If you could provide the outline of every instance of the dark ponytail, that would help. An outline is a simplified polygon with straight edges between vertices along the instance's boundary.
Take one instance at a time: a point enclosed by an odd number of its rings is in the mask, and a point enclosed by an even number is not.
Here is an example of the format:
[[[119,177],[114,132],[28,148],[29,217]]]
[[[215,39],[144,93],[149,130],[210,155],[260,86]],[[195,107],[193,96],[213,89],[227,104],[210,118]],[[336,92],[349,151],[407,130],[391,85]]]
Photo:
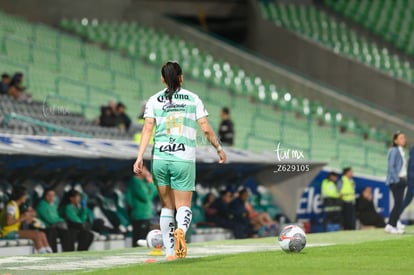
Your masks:
[[[181,87],[180,81],[180,77],[182,74],[182,70],[180,66],[177,62],[173,62],[169,61],[162,67],[161,72],[163,78],[167,86],[168,87],[166,91],[169,100],[171,103],[172,97],[174,92],[178,91]]]

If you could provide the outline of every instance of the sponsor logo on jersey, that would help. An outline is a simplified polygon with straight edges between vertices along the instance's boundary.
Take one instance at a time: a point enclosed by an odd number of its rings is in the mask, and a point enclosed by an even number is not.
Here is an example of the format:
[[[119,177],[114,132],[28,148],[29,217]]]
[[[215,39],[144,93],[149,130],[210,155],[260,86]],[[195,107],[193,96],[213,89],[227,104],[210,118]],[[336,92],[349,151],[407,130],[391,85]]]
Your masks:
[[[172,97],[173,99],[184,100],[189,100],[189,95],[184,94],[174,93]],[[162,103],[168,100],[168,95],[159,95],[157,98],[158,102],[161,102]]]
[[[169,111],[167,112],[174,111],[185,111],[186,104],[181,103],[183,104],[173,103],[167,102],[162,108],[163,111]]]
[[[175,144],[169,144],[160,146],[159,151],[162,152],[172,152],[185,151],[185,144],[183,143],[178,143],[180,144],[173,143]]]

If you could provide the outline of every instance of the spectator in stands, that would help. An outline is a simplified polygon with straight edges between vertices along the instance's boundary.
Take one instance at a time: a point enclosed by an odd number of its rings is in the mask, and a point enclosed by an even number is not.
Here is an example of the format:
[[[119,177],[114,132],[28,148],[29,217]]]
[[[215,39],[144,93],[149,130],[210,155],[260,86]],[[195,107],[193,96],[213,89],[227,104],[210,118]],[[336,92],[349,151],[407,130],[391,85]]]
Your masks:
[[[110,108],[112,115],[113,113],[114,117],[117,111],[117,105],[116,101],[112,99],[111,101],[110,99],[107,106]]]
[[[338,175],[334,172],[330,172],[327,177],[323,181],[321,187],[321,194],[323,201],[324,220],[326,231],[337,231],[341,229],[342,217],[342,200],[340,199],[340,195],[338,191],[337,186]]]
[[[246,204],[248,197],[248,191],[247,189],[243,189],[238,192],[238,196],[231,202],[229,207],[234,219],[237,223],[237,227],[241,227],[244,229],[243,232],[244,233],[243,237],[246,238],[250,236],[252,232],[252,228],[251,223],[249,216],[249,214],[246,208]]]
[[[21,225],[23,222],[32,223],[34,216],[34,211],[28,211],[20,215],[20,211],[19,207],[25,203],[27,198],[26,192],[26,188],[22,186],[16,186],[13,190],[11,197],[6,206],[2,211],[0,215],[1,235],[5,238],[23,238],[30,239],[34,242],[34,246],[38,254],[52,253],[53,252],[49,244],[46,236],[43,232],[35,230],[21,230]]]
[[[7,73],[3,73],[1,77],[2,77],[2,79],[0,83],[0,95],[4,95],[8,93],[8,89],[10,84],[10,77]]]
[[[127,114],[125,112],[126,107],[123,103],[119,102],[116,107],[116,112],[117,120],[119,121],[119,125],[118,125],[122,131],[128,132],[129,129],[131,124],[131,120]]]
[[[14,99],[19,100],[30,102],[31,102],[32,98],[32,94],[25,92],[26,88],[22,85],[23,81],[23,74],[19,72],[14,75],[10,83],[8,90],[8,94],[14,98]]]
[[[86,201],[81,199],[80,193],[74,189],[71,189],[64,197],[61,204],[61,209],[68,225],[69,230],[73,233],[73,240],[77,240],[78,245],[77,250],[82,251],[88,250],[93,241],[94,237],[93,233],[90,230],[89,215],[89,211],[86,205]]]
[[[147,234],[150,230],[151,225],[150,221],[153,216],[153,199],[158,195],[156,187],[153,183],[152,175],[144,165],[143,169],[143,173],[132,177],[127,186],[126,194],[126,200],[130,214],[130,218],[133,229],[132,247],[138,246],[136,242],[140,239],[145,239]]]
[[[207,221],[212,222],[213,222],[214,218],[214,217],[217,213],[217,211],[214,207],[213,209],[213,205],[216,200],[216,196],[212,193],[209,193],[204,197],[203,202],[203,208],[205,216]]]
[[[344,230],[355,230],[355,183],[353,179],[353,172],[351,167],[347,167],[343,169],[342,177],[339,183],[339,188],[340,196],[343,202],[342,206],[343,226]]]
[[[393,147],[389,150],[388,155],[388,167],[387,172],[386,183],[392,193],[394,200],[394,205],[390,214],[389,218],[388,223],[385,228],[385,232],[393,234],[400,234],[404,233],[403,227],[398,228],[397,224],[403,209],[402,210],[403,204],[404,194],[406,186],[407,170],[407,162],[405,156],[404,148],[406,144],[406,136],[401,132],[399,131],[394,134],[393,139]]]
[[[44,191],[42,200],[39,203],[36,208],[37,213],[38,217],[43,223],[46,227],[45,232],[49,242],[52,248],[53,252],[57,253],[57,238],[59,238],[62,246],[62,251],[74,251],[74,242],[72,239],[72,235],[68,229],[67,225],[64,219],[59,215],[57,206],[55,203],[55,191],[52,189],[48,189]]]
[[[216,211],[216,215],[212,216],[206,216],[207,221],[215,223],[217,226],[231,230],[233,231],[234,237],[238,239],[247,237],[249,232],[248,233],[248,228],[245,224],[241,224],[236,221],[234,216],[230,209],[230,205],[233,198],[232,193],[227,190],[220,191],[220,196],[214,202],[210,207]]]
[[[230,111],[228,107],[223,107],[220,115],[221,119],[221,121],[219,127],[219,134],[220,140],[223,145],[232,146],[234,143],[234,126],[232,121],[230,118]]]
[[[110,107],[106,106],[102,106],[101,109],[101,114],[98,120],[98,125],[104,127],[115,127],[117,124],[117,122],[115,117]]]
[[[402,213],[406,207],[410,204],[414,196],[414,145],[410,150],[407,168],[407,191],[404,199],[403,206],[401,212]]]
[[[375,207],[373,201],[372,191],[371,187],[367,186],[362,190],[360,197],[356,201],[356,210],[357,216],[362,225],[367,226],[374,226],[380,228],[386,227],[385,226],[384,218],[375,210]]]

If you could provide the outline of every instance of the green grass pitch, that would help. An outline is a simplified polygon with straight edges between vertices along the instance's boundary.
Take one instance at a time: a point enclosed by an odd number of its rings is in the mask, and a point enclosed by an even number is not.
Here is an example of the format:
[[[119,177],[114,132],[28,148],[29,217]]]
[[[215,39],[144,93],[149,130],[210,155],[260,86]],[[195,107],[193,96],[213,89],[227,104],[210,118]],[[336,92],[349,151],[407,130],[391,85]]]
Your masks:
[[[414,274],[414,227],[408,227],[405,235],[392,235],[384,233],[382,229],[361,231],[309,234],[307,238],[307,247],[299,254],[289,254],[280,250],[276,237],[259,239],[236,240],[190,244],[188,250],[188,258],[171,262],[165,262],[163,257],[148,256],[148,248],[139,248],[109,251],[96,251],[77,253],[72,253],[10,257],[0,257],[0,275],[5,274],[19,275],[24,274],[119,274],[123,275],[134,274],[228,274]],[[157,263],[143,263],[149,259],[155,259]]]

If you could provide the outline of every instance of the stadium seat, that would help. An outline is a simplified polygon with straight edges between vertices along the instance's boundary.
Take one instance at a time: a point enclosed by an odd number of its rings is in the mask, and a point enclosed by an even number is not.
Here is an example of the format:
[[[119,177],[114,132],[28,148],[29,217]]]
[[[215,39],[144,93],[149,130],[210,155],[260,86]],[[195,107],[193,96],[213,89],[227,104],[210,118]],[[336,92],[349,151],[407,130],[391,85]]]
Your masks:
[[[338,53],[348,56],[393,76],[410,82],[414,81],[413,75],[414,71],[411,65],[390,52],[387,48],[378,49],[378,46],[352,30],[344,23],[331,16],[314,6],[310,5],[283,4],[275,1],[260,1],[259,3],[264,18],[318,42]],[[394,43],[409,54],[414,54],[414,38],[411,34],[414,27],[411,16],[404,16],[405,12],[409,13],[414,6],[406,4],[403,0],[396,1],[396,5],[390,8],[391,2],[386,0],[372,1],[341,1],[324,1],[328,6],[357,22],[363,24],[382,36],[386,40]]]

